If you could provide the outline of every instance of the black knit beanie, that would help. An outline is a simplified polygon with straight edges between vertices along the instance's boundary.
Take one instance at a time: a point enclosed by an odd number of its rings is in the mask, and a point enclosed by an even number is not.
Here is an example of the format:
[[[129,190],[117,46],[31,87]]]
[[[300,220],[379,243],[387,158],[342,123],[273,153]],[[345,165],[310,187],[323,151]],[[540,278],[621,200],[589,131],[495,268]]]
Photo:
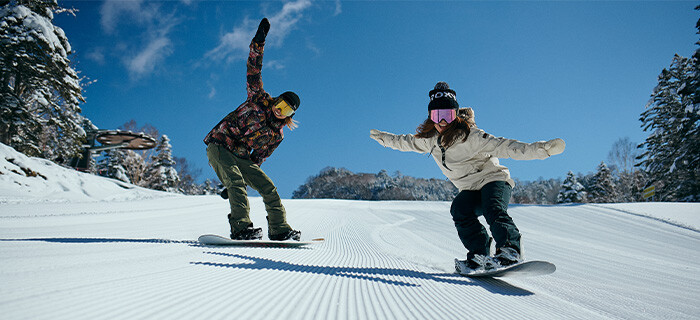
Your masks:
[[[428,110],[441,109],[458,109],[459,107],[456,98],[456,92],[448,87],[450,86],[445,82],[440,81],[436,84],[433,90],[429,92],[430,101],[428,106]]]
[[[286,101],[291,107],[295,112],[298,108],[300,104],[300,99],[294,92],[288,91],[281,94],[280,97]]]

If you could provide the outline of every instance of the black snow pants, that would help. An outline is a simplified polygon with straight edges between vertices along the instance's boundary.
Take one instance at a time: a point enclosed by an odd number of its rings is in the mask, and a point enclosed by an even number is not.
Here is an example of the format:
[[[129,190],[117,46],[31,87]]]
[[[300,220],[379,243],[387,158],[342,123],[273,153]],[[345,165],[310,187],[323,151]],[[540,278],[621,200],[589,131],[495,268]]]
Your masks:
[[[450,210],[460,239],[465,247],[469,252],[467,258],[470,259],[476,254],[489,256],[491,240],[485,228],[478,220],[478,216],[483,215],[488,223],[497,249],[506,246],[511,247],[520,252],[520,232],[507,212],[507,210],[513,188],[506,181],[497,181],[486,184],[481,190],[465,190],[460,192],[453,201]]]

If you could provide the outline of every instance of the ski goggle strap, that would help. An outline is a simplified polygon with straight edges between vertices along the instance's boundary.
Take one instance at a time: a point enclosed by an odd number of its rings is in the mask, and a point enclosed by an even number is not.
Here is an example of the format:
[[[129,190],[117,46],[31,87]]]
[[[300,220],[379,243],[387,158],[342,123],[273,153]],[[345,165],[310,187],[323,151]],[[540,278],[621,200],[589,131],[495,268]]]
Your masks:
[[[456,118],[456,110],[454,109],[432,109],[434,110],[430,110],[430,118],[433,122],[438,123],[444,120],[448,123],[449,123],[453,122]]]
[[[295,110],[283,99],[278,99],[278,100],[274,105],[273,107],[278,109],[283,116],[288,117],[294,114]]]

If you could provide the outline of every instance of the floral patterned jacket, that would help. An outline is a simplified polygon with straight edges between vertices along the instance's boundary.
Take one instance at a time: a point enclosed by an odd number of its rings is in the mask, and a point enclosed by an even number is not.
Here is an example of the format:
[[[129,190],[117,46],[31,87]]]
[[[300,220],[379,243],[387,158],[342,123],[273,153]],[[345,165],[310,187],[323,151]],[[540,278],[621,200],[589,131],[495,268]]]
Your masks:
[[[204,140],[205,144],[215,143],[222,146],[240,158],[249,159],[258,165],[262,164],[280,144],[284,137],[283,132],[284,121],[276,118],[271,110],[274,100],[268,93],[264,91],[261,76],[262,63],[264,50],[264,43],[257,43],[253,41],[250,45],[250,52],[247,61],[247,100],[221,120],[207,135]]]

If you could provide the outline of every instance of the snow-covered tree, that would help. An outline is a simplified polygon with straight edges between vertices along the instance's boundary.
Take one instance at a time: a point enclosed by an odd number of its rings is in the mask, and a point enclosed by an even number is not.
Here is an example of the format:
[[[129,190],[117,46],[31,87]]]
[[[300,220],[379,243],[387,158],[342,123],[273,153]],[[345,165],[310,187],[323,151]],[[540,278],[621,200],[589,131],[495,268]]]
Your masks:
[[[635,170],[631,173],[629,178],[625,180],[629,185],[628,192],[624,196],[626,197],[622,200],[625,202],[635,202],[644,201],[642,193],[646,186],[648,180],[647,175],[644,171],[640,170]]]
[[[558,195],[557,199],[557,203],[581,203],[585,201],[586,195],[583,185],[580,184],[572,171],[569,171],[564,181],[561,185],[561,189]]]
[[[174,157],[175,164],[174,167],[178,174],[179,180],[177,187],[179,193],[190,195],[197,195],[206,194],[206,186],[204,185],[197,184],[196,181],[201,172],[201,169],[195,169],[190,166],[186,158],[180,157]]]
[[[98,164],[98,171],[107,176],[108,177],[130,183],[131,181],[124,166],[127,156],[125,151],[120,149],[113,149],[108,151],[107,150],[105,157]]]
[[[120,160],[128,178],[131,182],[133,184],[145,187],[145,183],[143,178],[146,168],[146,163],[142,156],[138,153],[131,150],[126,150],[122,149],[119,151],[123,153],[123,158]]]
[[[217,181],[213,181],[210,179],[206,179],[202,185],[201,187],[202,189],[203,194],[208,195],[213,195],[218,194],[221,188],[221,186],[220,188],[221,183]]]
[[[10,145],[19,151],[32,156],[67,159],[79,153],[81,144],[86,134],[81,127],[82,118],[79,104],[85,100],[82,96],[81,80],[70,64],[69,56],[73,51],[62,29],[53,25],[53,13],[62,10],[56,0],[0,0],[0,142]]]
[[[637,169],[627,172],[614,172],[613,176],[614,176],[615,189],[618,197],[616,202],[636,202],[643,201],[642,193],[647,183],[646,173],[642,170]]]
[[[143,177],[145,175],[146,163],[140,154],[132,150],[118,149],[113,149],[102,153],[103,157],[97,164],[96,172],[99,174],[137,185],[147,187]]]
[[[614,143],[611,150],[608,155],[609,167],[612,172],[618,197],[617,202],[634,202],[643,200],[641,193],[646,183],[646,178],[644,172],[638,168],[634,167],[635,162],[639,154],[639,150],[636,144],[630,141],[628,137],[620,139]]]
[[[86,133],[80,123],[89,120],[78,113],[79,111],[66,106],[53,109],[54,114],[48,114],[44,113],[41,118],[45,120],[40,145],[42,152],[41,157],[59,162],[69,159],[81,153],[86,136]]]
[[[156,154],[151,160],[150,166],[144,179],[147,187],[152,189],[172,192],[176,192],[180,180],[176,169],[174,168],[175,164],[172,154],[172,147],[169,138],[163,134],[156,148]]]
[[[596,173],[593,176],[591,182],[591,186],[587,189],[589,202],[602,203],[610,203],[617,202],[619,197],[617,193],[615,182],[611,171],[604,162],[601,162]]]
[[[639,158],[641,161],[638,165],[642,167],[656,186],[656,195],[662,200],[700,201],[700,47],[691,58],[675,55],[669,68],[662,71],[658,78],[658,84],[655,88],[646,109],[640,118],[644,130],[651,133],[640,147],[646,149]],[[700,19],[695,27],[700,31]]]
[[[692,76],[699,71],[698,58],[686,58],[676,55],[669,69],[664,69],[659,77],[659,84],[654,90],[646,111],[642,112],[641,120],[645,131],[651,131],[650,135],[641,145],[645,150],[641,156],[639,165],[649,174],[649,178],[657,185],[657,194],[660,199],[668,201],[700,199],[700,104],[695,104],[695,90],[688,90],[686,86],[694,81]]]
[[[515,179],[515,187],[513,190],[511,199],[512,203],[525,204],[552,204],[557,203],[557,198],[559,191],[561,188],[561,179],[551,179],[545,180],[541,178],[536,181],[527,181],[523,182],[519,180]]]
[[[515,188],[513,188],[512,193],[511,202],[519,204],[536,204],[536,199],[535,201],[536,196],[534,190],[530,188],[531,182],[523,182],[517,179],[514,179],[515,183]]]

